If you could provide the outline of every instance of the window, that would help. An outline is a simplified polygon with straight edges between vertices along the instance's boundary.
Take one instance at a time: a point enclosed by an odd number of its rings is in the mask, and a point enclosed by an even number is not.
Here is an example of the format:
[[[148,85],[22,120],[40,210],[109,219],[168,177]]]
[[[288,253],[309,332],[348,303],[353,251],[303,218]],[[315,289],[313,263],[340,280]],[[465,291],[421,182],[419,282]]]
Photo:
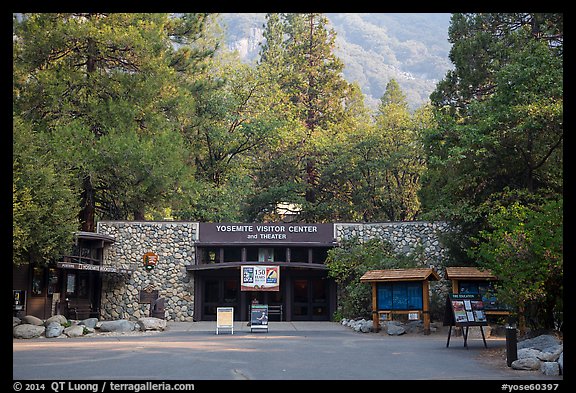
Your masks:
[[[52,295],[59,292],[59,281],[58,270],[55,268],[49,268],[48,273],[48,295]]]
[[[313,248],[313,252],[312,263],[323,264],[325,264],[324,263],[328,256],[328,249],[326,248]]]
[[[44,290],[45,283],[44,278],[44,268],[40,267],[34,267],[33,269],[32,286],[32,295],[35,296],[40,296],[43,294]]]
[[[274,249],[272,248],[260,248],[258,254],[258,261],[261,262],[274,262]]]
[[[377,301],[379,310],[403,310],[422,309],[423,305],[422,294],[422,282],[397,282],[395,283],[378,283],[377,290]]]
[[[308,248],[298,247],[293,247],[295,248],[290,248],[290,262],[294,262],[307,263],[308,261]]]

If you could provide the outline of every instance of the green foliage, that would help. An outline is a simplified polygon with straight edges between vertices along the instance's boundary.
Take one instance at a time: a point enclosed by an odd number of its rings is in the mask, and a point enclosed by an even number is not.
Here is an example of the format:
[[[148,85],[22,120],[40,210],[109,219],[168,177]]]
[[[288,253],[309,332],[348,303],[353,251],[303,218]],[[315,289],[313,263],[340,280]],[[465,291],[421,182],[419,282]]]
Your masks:
[[[72,233],[77,227],[77,208],[77,195],[71,174],[61,167],[38,137],[33,133],[30,126],[18,116],[14,116],[13,129],[13,208],[12,212],[13,224],[13,264],[17,265],[29,263],[45,264],[65,253],[72,241]]]
[[[346,318],[353,318],[360,317],[371,318],[371,288],[369,284],[360,282],[360,277],[369,270],[415,267],[417,263],[417,255],[409,256],[394,253],[392,245],[383,239],[375,238],[365,241],[357,238],[344,240],[340,246],[329,250],[326,262],[329,276],[333,278],[338,285],[339,295],[339,316]]]
[[[488,217],[489,229],[480,232],[478,238],[473,239],[477,245],[469,250],[471,255],[479,260],[481,266],[489,269],[501,280],[496,288],[498,297],[502,302],[511,306],[521,314],[536,309],[538,328],[554,328],[554,314],[562,304],[563,288],[563,198],[535,204],[523,204],[516,201],[508,205],[495,206],[493,212]]]

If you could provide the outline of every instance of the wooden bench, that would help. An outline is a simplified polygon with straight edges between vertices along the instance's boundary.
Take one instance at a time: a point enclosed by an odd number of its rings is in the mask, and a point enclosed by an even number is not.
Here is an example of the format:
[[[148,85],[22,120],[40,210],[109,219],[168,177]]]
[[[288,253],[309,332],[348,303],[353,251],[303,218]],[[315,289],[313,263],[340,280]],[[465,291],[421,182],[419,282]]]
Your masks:
[[[283,319],[283,309],[282,305],[269,305],[268,308],[268,313],[269,317],[272,316],[279,316],[279,321],[282,321]]]
[[[94,317],[99,318],[99,311],[93,308],[89,300],[85,299],[72,299],[67,301],[68,318],[73,319],[79,320]]]

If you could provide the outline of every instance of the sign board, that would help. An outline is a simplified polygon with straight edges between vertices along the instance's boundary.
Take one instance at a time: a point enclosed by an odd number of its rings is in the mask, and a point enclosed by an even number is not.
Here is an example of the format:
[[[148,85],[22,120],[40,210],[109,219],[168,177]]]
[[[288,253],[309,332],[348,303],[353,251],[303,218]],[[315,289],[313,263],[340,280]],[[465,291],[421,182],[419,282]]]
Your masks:
[[[152,252],[148,252],[143,255],[143,264],[146,269],[149,270],[153,269],[157,264],[159,259],[158,255]]]
[[[254,329],[263,329],[268,330],[268,305],[260,305],[254,304],[256,305],[251,305],[250,319],[250,323],[251,331]]]
[[[280,266],[251,265],[249,266],[241,266],[241,291],[279,291],[280,275]]]
[[[199,241],[206,244],[213,243],[224,243],[228,244],[235,243],[248,244],[246,243],[263,244],[286,243],[302,243],[325,244],[332,245],[334,241],[334,229],[333,224],[309,224],[271,223],[248,224],[232,223],[199,223]]]
[[[488,325],[481,295],[475,294],[450,294],[447,296],[444,320],[444,326],[450,326],[446,347],[449,346],[453,326],[463,328],[464,347],[468,348],[467,341],[469,327],[474,326],[479,326],[485,348],[487,345],[482,327]]]
[[[413,320],[419,320],[419,312],[415,311],[416,312],[409,312],[408,315],[408,320],[412,321]]]
[[[157,290],[150,290],[144,289],[139,291],[139,303],[146,303],[151,304],[158,299],[159,295],[159,291]]]
[[[488,325],[484,308],[484,305],[481,296],[477,294],[449,294],[447,300],[444,325],[457,326],[484,326]]]
[[[233,319],[234,307],[217,307],[217,315],[216,332],[217,335],[221,329],[229,329],[233,335]]]

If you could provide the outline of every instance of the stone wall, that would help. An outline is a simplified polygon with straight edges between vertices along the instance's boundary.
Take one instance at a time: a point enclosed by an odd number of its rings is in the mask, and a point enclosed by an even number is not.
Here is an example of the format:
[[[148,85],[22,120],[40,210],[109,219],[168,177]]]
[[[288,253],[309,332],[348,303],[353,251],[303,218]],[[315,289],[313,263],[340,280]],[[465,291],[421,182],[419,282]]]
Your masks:
[[[158,296],[166,299],[166,319],[173,321],[193,321],[194,281],[191,273],[187,272],[185,266],[194,263],[195,255],[194,245],[198,238],[199,224],[194,222],[174,222],[170,221],[154,222],[103,221],[98,223],[98,233],[114,236],[115,241],[106,251],[103,262],[108,265],[131,267],[134,273],[128,274],[107,273],[103,275],[101,310],[103,319],[136,319],[150,315],[150,305],[139,303],[139,292],[148,288],[160,291]],[[422,266],[435,268],[442,278],[444,274],[445,251],[438,236],[449,229],[449,225],[442,222],[416,222],[366,223],[334,223],[335,238],[340,241],[355,236],[365,239],[379,237],[389,241],[395,246],[396,251],[406,254],[417,253],[420,257]],[[155,268],[149,271],[143,267],[143,255],[148,252],[155,252],[160,258]],[[444,283],[431,283],[432,292],[438,294],[440,299],[444,299],[448,286]]]
[[[339,223],[335,224],[335,236],[338,241],[357,237],[364,241],[373,238],[380,238],[390,242],[394,247],[395,251],[400,254],[409,255],[416,253],[421,256],[422,265],[428,267],[434,267],[442,275],[441,271],[446,257],[444,249],[440,241],[440,234],[447,232],[450,228],[448,223],[441,222],[409,221],[411,222],[404,222],[368,223],[363,224],[349,223]]]
[[[394,251],[400,254],[409,255],[415,254],[422,267],[434,268],[442,280],[430,282],[431,306],[432,317],[438,319],[443,311],[445,299],[451,288],[451,282],[445,278],[445,270],[447,255],[446,249],[441,242],[441,235],[451,230],[450,225],[446,222],[408,221],[410,222],[360,223],[335,223],[335,236],[338,241],[357,237],[364,241],[374,238],[380,238],[390,242],[394,246]]]
[[[193,321],[193,280],[184,266],[194,263],[195,255],[194,245],[198,235],[198,223],[184,222],[139,222],[103,221],[98,223],[98,232],[113,236],[116,240],[104,255],[104,264],[130,266],[134,269],[132,274],[103,274],[101,307],[102,319],[136,319],[150,315],[150,304],[139,303],[139,294],[141,290],[150,289],[159,291],[159,297],[166,299],[166,319],[176,321]],[[144,268],[143,255],[148,252],[153,252],[159,256],[158,264],[150,271]]]

